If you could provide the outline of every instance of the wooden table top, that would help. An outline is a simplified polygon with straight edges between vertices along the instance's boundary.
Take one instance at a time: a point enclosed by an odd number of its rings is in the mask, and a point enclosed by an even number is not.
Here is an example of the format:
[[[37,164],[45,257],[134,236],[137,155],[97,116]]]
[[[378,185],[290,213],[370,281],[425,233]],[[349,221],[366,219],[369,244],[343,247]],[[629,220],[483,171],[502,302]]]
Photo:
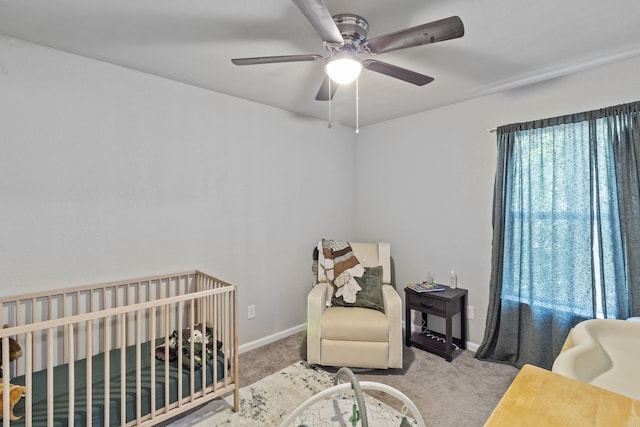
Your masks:
[[[607,427],[640,427],[640,401],[582,382],[566,377],[532,365],[525,365],[521,370],[487,421],[485,427],[511,426],[580,427],[590,426]]]

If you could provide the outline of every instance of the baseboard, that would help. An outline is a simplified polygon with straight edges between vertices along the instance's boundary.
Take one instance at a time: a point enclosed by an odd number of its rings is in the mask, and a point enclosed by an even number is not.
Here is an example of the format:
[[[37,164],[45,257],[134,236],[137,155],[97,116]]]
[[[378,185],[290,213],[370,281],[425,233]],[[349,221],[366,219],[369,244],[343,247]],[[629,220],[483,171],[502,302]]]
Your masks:
[[[475,353],[478,349],[479,348],[479,344],[468,341],[467,342],[467,350],[471,351]]]
[[[263,346],[287,337],[306,330],[306,324],[302,324],[292,328],[273,334],[251,342],[240,345],[238,349],[240,354]],[[469,351],[476,352],[480,345],[467,340],[467,348]],[[412,325],[412,329],[419,327],[416,325]],[[404,320],[403,325],[404,327]]]
[[[283,331],[273,334],[245,344],[239,345],[238,350],[240,354],[263,346],[287,337],[306,330],[306,323],[305,323]]]

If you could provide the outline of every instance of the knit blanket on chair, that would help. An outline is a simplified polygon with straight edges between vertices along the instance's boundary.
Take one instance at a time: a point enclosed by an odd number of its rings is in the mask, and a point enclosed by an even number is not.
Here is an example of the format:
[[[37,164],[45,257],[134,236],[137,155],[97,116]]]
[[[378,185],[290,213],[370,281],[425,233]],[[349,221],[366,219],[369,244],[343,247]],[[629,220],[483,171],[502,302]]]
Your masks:
[[[322,239],[314,250],[313,255],[313,270],[317,281],[317,276],[318,268],[322,268],[330,284],[335,285],[337,289],[335,294],[336,298],[342,296],[345,303],[354,303],[356,300],[356,293],[362,289],[355,279],[355,277],[361,277],[364,273],[364,269],[354,254],[349,243],[345,241]],[[330,298],[328,298],[328,304],[330,304]]]

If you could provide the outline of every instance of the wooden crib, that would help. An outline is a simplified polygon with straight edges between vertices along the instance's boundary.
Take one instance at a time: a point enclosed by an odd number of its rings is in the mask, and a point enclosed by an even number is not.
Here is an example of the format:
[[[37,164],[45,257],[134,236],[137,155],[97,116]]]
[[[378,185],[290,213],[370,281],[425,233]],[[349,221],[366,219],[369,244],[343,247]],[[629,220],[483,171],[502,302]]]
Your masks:
[[[238,380],[237,290],[235,286],[198,271],[173,274],[0,298],[2,322],[9,327],[0,330],[2,376],[1,383],[2,390],[9,390],[10,384],[26,386],[26,393],[12,411],[20,420],[11,421],[10,393],[3,393],[3,426],[114,426],[153,425],[167,420],[211,400],[234,392],[234,410],[239,410]],[[15,339],[22,349],[22,356],[10,361],[10,338]]]

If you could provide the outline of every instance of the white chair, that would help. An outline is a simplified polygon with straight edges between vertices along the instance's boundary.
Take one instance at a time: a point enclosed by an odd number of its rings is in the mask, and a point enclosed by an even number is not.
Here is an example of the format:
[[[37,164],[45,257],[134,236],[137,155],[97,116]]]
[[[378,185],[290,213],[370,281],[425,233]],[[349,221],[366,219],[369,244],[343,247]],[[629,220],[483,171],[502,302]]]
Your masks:
[[[402,303],[399,295],[391,285],[390,243],[350,243],[354,254],[362,266],[369,267],[382,266],[382,289],[384,312],[369,308],[353,307],[326,306],[328,295],[327,290],[330,286],[322,268],[318,267],[318,282],[308,295],[307,356],[308,363],[329,366],[363,368],[403,368],[402,315]]]

